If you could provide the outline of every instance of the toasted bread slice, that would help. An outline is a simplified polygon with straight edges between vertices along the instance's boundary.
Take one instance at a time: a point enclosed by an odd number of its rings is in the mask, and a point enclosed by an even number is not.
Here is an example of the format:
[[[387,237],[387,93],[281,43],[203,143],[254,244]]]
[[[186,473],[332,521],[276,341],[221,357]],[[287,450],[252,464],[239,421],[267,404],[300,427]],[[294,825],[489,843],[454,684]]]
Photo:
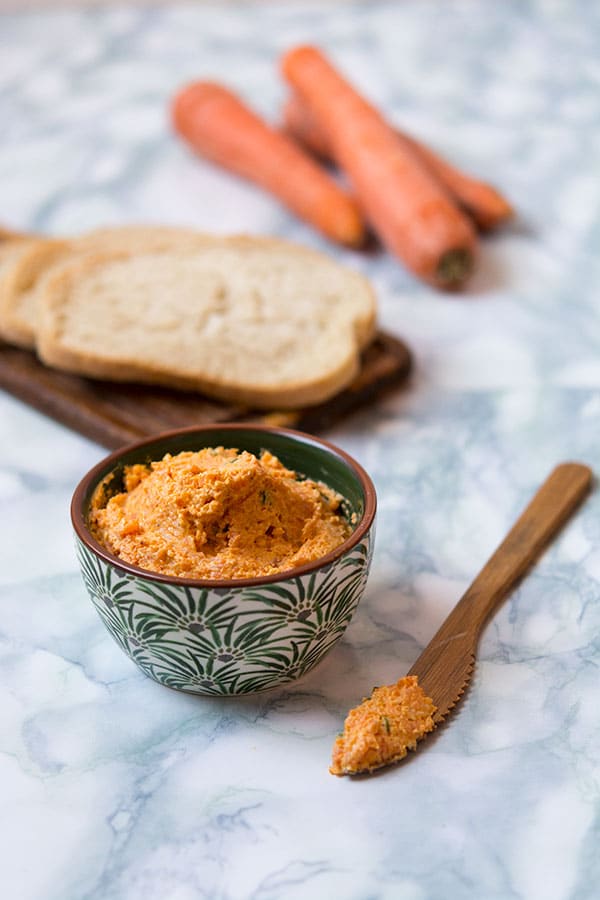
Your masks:
[[[108,380],[154,383],[197,391],[225,400],[263,408],[308,406],[326,400],[348,385],[358,371],[361,349],[371,341],[375,325],[375,299],[368,280],[321,254],[283,241],[245,237],[217,238],[202,237],[169,247],[135,252],[104,252],[61,266],[45,284],[36,346],[42,361],[61,369]]]

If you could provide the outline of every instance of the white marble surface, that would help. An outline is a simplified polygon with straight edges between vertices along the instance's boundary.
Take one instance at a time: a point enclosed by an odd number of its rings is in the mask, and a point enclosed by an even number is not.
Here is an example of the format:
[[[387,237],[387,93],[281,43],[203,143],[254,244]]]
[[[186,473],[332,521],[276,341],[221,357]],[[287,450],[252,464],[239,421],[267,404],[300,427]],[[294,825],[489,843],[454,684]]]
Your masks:
[[[237,700],[199,699],[170,692],[140,675],[104,631],[84,593],[71,544],[67,505],[77,480],[105,451],[0,393],[0,790],[0,864],[2,896],[27,900],[330,900],[594,899],[600,893],[600,504],[596,493],[486,630],[472,689],[452,722],[407,764],[367,780],[335,779],[326,772],[331,744],[348,708],[376,685],[403,674],[551,467],[567,457],[599,466],[600,440],[600,63],[600,15],[595,3],[414,0],[406,3],[229,5],[24,14],[0,16],[0,190],[2,219],[13,226],[62,233],[102,224],[142,220],[281,234],[329,250],[372,276],[380,296],[382,324],[409,340],[419,363],[414,383],[336,428],[329,436],[358,457],[376,480],[380,502],[377,548],[367,593],[345,638],[317,671],[288,690]],[[366,257],[330,248],[260,192],[194,159],[169,135],[165,111],[167,98],[185,78],[207,76],[226,80],[266,115],[274,115],[284,91],[274,72],[279,50],[305,39],[319,40],[386,111],[466,166],[501,185],[519,206],[520,224],[484,243],[478,272],[465,294],[448,298],[421,286],[385,255]]]

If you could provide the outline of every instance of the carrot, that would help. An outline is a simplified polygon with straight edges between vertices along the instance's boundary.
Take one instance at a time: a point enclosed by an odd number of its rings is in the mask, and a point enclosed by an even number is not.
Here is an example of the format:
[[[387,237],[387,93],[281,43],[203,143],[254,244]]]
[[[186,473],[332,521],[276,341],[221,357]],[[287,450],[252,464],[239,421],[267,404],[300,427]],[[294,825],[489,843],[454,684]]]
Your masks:
[[[343,244],[357,246],[363,242],[365,234],[363,218],[354,200],[309,156],[293,141],[265,123],[226,88],[212,82],[195,82],[182,89],[174,98],[172,116],[175,129],[200,154],[267,189],[299,216],[317,228],[328,237]]]
[[[283,107],[282,116],[282,128],[283,132],[299,142],[303,146],[319,158],[325,161],[331,161],[331,149],[328,144],[326,136],[309,108],[305,105],[297,93],[292,92],[287,99]]]
[[[404,133],[403,138],[414,148],[424,162],[472,218],[481,231],[490,231],[514,217],[514,210],[503,195],[490,184],[478,180],[457,169],[425,145]]]
[[[514,214],[512,207],[499,191],[492,186],[468,175],[452,165],[425,145],[399,129],[394,130],[400,141],[406,141],[423,162],[483,231],[490,231],[512,218]],[[297,95],[291,94],[283,108],[283,130],[320,158],[326,161],[332,157],[326,138],[314,118]]]
[[[285,54],[282,61],[283,73],[317,121],[327,140],[335,160],[348,175],[361,205],[378,236],[415,274],[439,287],[450,288],[459,286],[471,271],[476,249],[476,235],[470,220],[455,204],[449,194],[423,163],[413,148],[399,139],[378,111],[359,95],[351,85],[338,73],[316,47],[301,46]]]

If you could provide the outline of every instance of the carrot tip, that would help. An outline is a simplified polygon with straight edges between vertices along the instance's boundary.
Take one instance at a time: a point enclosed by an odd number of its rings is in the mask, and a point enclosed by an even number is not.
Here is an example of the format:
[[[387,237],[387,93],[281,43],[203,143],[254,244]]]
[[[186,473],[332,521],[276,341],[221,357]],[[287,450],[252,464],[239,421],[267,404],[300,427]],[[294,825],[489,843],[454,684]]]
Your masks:
[[[442,287],[451,288],[459,285],[468,277],[472,270],[473,266],[473,255],[470,250],[463,248],[457,248],[445,252],[441,257],[438,264],[436,272],[436,279]]]

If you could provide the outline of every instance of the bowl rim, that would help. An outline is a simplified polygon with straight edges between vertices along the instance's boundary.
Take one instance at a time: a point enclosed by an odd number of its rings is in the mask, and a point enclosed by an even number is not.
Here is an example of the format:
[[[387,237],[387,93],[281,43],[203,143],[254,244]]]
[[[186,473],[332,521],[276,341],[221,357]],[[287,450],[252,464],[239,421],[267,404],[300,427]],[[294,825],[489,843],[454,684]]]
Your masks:
[[[241,422],[237,423],[214,423],[187,427],[165,431],[122,446],[104,457],[83,476],[74,491],[70,507],[71,521],[77,537],[91,552],[108,564],[130,575],[147,580],[183,587],[218,590],[251,587],[270,584],[306,575],[328,566],[359,544],[373,524],[377,505],[376,490],[371,478],[363,467],[348,453],[329,441],[305,432],[284,427]],[[141,568],[120,558],[111,552],[93,537],[87,526],[84,510],[84,498],[94,489],[107,468],[118,463],[122,456],[164,440],[195,433],[200,433],[216,430],[232,432],[255,431],[266,435],[276,434],[301,443],[315,445],[342,461],[357,478],[363,491],[365,503],[362,517],[348,538],[327,554],[306,564],[272,574],[248,578],[226,579],[191,578],[164,574]]]

